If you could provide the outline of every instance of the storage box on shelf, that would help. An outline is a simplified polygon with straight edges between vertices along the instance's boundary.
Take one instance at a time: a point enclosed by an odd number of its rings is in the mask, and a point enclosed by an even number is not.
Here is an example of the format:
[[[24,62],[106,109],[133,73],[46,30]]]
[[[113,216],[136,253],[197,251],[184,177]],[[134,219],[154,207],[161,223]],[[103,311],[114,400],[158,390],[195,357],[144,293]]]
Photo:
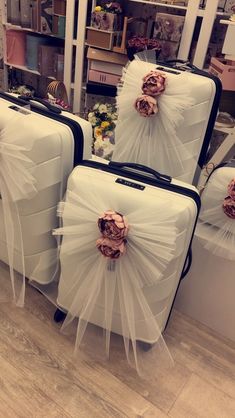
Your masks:
[[[90,26],[91,27],[87,27],[86,44],[92,46],[93,46],[104,49],[111,50],[114,48],[112,47],[118,46],[121,42],[121,32],[96,29],[94,27]]]
[[[224,90],[235,90],[235,61],[232,61],[221,58],[212,57],[209,69],[209,72],[221,79],[222,85]]]

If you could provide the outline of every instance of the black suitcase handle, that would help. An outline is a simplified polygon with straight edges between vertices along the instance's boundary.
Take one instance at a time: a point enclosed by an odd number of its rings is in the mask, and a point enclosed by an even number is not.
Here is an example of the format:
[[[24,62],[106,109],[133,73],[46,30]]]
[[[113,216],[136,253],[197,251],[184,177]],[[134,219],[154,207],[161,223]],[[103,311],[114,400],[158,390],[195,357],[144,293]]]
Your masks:
[[[50,112],[54,113],[59,114],[61,113],[61,109],[59,107],[55,106],[43,99],[37,98],[33,98],[28,96],[24,96],[22,95],[18,98],[22,100],[32,103],[33,106],[34,102],[38,103],[42,105],[47,108]]]
[[[149,174],[153,175],[157,180],[162,181],[169,183],[171,183],[172,178],[171,177],[160,173],[149,167],[142,165],[143,164],[124,162],[118,162],[110,161],[109,166],[114,168],[123,169],[124,172],[127,167],[127,169],[129,168]]]
[[[165,66],[169,66],[172,68],[180,70],[186,70],[188,69],[192,72],[196,72],[201,71],[197,67],[190,63],[191,62],[187,60],[177,59],[170,59],[172,60],[160,61],[155,63]],[[178,67],[177,64],[180,64]]]

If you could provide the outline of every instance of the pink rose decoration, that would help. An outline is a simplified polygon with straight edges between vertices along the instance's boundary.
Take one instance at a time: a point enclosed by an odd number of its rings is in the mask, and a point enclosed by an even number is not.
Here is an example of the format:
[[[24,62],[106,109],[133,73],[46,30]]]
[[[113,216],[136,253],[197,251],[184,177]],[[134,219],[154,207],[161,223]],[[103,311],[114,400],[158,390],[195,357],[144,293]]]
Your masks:
[[[140,95],[136,100],[135,105],[134,105],[136,110],[138,111],[141,116],[146,117],[152,116],[156,114],[158,112],[157,101],[155,98],[148,95]]]
[[[97,240],[96,245],[98,249],[102,254],[104,256],[113,259],[117,259],[126,252],[126,240],[122,239],[118,240],[113,240],[103,237],[102,237]]]
[[[157,71],[152,71],[146,75],[143,79],[143,83],[142,90],[144,94],[152,96],[157,96],[163,93],[165,89],[166,75],[161,73]]]
[[[234,201],[235,199],[235,178],[233,179],[232,179],[228,186],[228,194]]]
[[[224,213],[230,218],[233,219],[235,219],[235,200],[234,200],[229,196],[224,199],[223,206],[222,205]]]
[[[107,210],[109,211],[105,211],[99,218],[98,221],[98,225],[99,229],[103,236],[104,237],[114,240],[118,240],[122,239],[127,236],[128,230],[128,224],[124,216],[114,211],[110,210]]]

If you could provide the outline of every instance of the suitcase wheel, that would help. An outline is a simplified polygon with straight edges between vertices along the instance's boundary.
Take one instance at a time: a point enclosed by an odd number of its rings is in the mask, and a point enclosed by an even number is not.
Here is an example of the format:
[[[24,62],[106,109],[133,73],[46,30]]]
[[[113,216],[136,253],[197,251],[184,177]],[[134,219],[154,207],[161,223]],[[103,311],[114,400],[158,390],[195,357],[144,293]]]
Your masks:
[[[143,341],[137,341],[138,344],[141,349],[146,352],[150,350],[150,348],[151,350],[153,346],[154,345]]]
[[[66,315],[67,314],[59,309],[56,309],[55,313],[54,314],[54,321],[57,323],[61,322],[65,319]]]

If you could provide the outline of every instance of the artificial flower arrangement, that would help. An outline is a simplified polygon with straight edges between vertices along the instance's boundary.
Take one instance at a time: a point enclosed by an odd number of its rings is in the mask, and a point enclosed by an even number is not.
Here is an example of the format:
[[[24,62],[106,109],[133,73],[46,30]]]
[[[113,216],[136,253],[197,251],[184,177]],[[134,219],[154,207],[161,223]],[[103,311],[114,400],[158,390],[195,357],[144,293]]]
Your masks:
[[[93,144],[93,153],[98,156],[106,159],[110,159],[112,155],[114,147],[114,130],[116,125],[117,115],[116,109],[113,105],[106,103],[107,104],[96,103],[93,108],[88,114],[88,121],[92,124],[94,141]]]
[[[101,237],[97,240],[96,244],[97,248],[101,253],[104,256],[111,259],[117,259],[126,252],[127,237],[129,228],[127,220],[123,215],[115,211],[111,210],[107,210],[99,217],[98,222],[98,227],[101,233]]]
[[[106,3],[102,6],[96,6],[93,11],[91,17],[91,26],[97,29],[111,31],[117,31],[121,30],[122,21],[121,16],[122,12],[122,8],[118,2],[108,2],[110,3]]]
[[[135,108],[140,115],[140,116],[147,117],[154,116],[158,111],[158,97],[165,91],[166,79],[166,74],[162,73],[155,70],[151,70],[143,79],[142,88],[142,95],[138,96],[134,104]]]
[[[157,58],[161,51],[161,45],[159,41],[157,39],[153,38],[149,38],[138,36],[132,36],[127,42],[127,54],[129,59],[131,60],[134,58],[134,54],[135,54],[142,51],[149,50],[155,50],[156,52],[156,58]]]
[[[224,200],[223,205],[222,207],[224,212],[229,218],[234,219],[235,219],[235,178],[231,180],[231,181],[229,184],[227,189],[228,195]]]

